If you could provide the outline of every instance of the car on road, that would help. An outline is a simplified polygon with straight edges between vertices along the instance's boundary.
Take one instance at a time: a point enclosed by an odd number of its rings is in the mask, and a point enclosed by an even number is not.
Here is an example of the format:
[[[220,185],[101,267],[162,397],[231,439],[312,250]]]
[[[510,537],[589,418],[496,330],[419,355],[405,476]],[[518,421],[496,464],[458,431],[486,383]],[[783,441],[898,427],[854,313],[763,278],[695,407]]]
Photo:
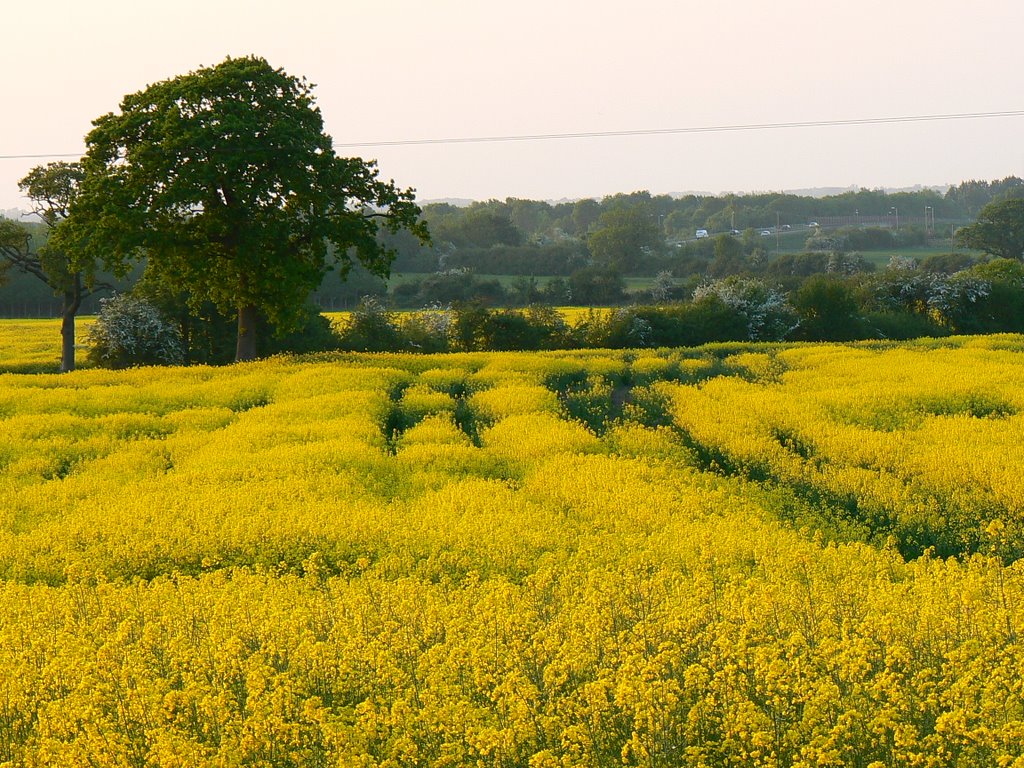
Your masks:
[[[763,236],[769,236],[773,233],[770,230],[766,229],[760,231],[760,235]]]
[[[708,230],[704,229],[698,229],[695,236],[698,239],[710,237],[709,236]]]

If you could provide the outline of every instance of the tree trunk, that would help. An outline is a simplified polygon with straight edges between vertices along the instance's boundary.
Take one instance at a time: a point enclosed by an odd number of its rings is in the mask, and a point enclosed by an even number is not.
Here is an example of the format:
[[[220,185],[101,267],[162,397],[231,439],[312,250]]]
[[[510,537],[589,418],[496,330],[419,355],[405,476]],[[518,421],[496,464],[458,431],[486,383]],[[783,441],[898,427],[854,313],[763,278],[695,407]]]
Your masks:
[[[256,359],[256,334],[257,308],[251,305],[238,308],[238,327],[235,362],[242,362]]]
[[[61,333],[62,339],[61,372],[72,372],[75,368],[75,337],[76,315],[81,303],[81,275],[75,274],[72,287],[63,292]]]

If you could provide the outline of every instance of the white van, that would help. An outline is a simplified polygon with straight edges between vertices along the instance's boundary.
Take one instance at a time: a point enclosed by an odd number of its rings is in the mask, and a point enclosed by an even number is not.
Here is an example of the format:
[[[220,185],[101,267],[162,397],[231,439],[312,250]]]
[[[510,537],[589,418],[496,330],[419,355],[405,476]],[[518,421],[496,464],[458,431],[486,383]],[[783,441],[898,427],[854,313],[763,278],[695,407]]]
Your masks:
[[[697,229],[696,232],[696,238],[698,239],[705,238],[709,237],[709,232],[705,229]]]

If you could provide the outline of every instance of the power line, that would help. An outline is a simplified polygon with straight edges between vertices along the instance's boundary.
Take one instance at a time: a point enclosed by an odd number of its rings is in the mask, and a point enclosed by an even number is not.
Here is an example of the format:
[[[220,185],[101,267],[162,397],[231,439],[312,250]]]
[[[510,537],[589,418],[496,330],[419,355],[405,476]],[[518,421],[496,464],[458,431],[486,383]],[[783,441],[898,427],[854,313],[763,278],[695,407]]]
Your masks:
[[[334,143],[335,148],[398,146],[526,141],[662,135],[779,129],[843,126],[920,122],[1024,116],[1024,110],[1011,111],[905,116],[835,120],[801,121],[771,123],[628,130],[470,137],[455,137],[428,139]]]
[[[365,141],[361,142],[333,142],[334,149],[484,143],[495,143],[621,137],[755,131],[823,127],[853,126],[1017,117],[1024,117],[1024,110],[1008,110],[1004,111],[919,115],[765,123],[637,129],[610,131],[591,131],[559,133],[501,135],[466,137],[455,137]],[[38,159],[80,157],[81,153],[0,154],[0,160]]]
[[[0,160],[39,159],[81,157],[83,153],[40,153],[38,154],[22,154],[0,155]]]

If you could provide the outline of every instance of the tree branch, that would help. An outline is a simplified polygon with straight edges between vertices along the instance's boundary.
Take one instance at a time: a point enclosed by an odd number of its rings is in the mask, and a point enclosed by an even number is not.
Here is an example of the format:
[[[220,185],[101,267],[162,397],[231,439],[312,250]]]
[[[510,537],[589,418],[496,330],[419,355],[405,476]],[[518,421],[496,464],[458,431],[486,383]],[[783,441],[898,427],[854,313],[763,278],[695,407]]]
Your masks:
[[[102,281],[92,283],[89,287],[83,287],[81,292],[82,298],[86,298],[102,291],[113,291],[117,288],[112,284],[103,281]]]
[[[43,270],[38,259],[32,257],[28,252],[23,252],[16,248],[4,245],[0,247],[0,254],[11,264],[18,269],[24,272],[32,275],[41,280],[51,287],[53,287],[49,278]]]

